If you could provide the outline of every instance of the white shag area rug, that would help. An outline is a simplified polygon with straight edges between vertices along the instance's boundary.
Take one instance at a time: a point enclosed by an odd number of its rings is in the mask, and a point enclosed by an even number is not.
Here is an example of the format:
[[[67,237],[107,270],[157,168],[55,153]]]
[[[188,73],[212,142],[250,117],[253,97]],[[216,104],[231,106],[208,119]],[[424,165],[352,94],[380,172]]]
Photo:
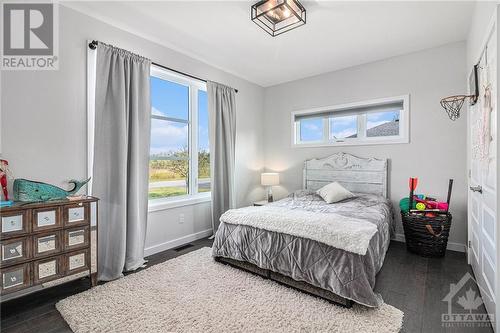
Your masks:
[[[56,307],[75,333],[94,332],[136,332],[140,333],[165,332],[397,332],[402,328],[403,312],[390,305],[385,304],[376,309],[355,305],[350,309],[346,309],[247,272],[213,261],[210,248],[203,248],[97,287],[57,302]]]

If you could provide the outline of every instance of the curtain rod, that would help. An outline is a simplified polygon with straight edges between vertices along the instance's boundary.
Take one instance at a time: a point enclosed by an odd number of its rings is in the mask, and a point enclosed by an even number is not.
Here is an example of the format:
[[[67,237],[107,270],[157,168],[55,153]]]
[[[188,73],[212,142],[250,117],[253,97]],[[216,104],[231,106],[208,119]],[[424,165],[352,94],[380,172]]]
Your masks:
[[[151,63],[156,66],[167,70],[172,71],[185,76],[192,78],[196,80],[201,81],[206,83],[208,81],[205,79],[203,79],[193,75],[165,66],[154,62]],[[97,46],[98,42],[99,41],[93,40],[92,42],[88,44],[89,48],[93,50],[95,50]],[[233,88],[236,93],[238,93],[238,89]]]

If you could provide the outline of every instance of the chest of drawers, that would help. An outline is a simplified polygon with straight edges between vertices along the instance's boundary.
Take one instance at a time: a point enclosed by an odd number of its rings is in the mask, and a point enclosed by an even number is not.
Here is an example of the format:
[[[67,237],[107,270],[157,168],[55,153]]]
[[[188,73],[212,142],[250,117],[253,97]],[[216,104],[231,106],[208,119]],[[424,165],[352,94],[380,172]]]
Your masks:
[[[96,283],[97,271],[91,269],[92,263],[91,255],[96,252],[96,242],[91,232],[91,206],[95,207],[95,214],[97,218],[97,205],[98,199],[93,197],[86,197],[77,201],[62,200],[39,203],[16,203],[10,207],[0,208],[0,294],[3,296],[41,285],[47,282],[73,276],[78,273],[88,272],[92,285]]]

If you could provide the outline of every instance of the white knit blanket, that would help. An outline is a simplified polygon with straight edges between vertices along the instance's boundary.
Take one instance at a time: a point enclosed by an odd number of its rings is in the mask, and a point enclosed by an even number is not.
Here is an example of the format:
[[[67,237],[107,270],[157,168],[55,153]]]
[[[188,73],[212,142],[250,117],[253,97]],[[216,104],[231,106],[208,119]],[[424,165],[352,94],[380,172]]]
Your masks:
[[[230,210],[226,212],[221,216],[220,220],[225,223],[237,225],[244,225],[266,230],[314,240],[339,249],[362,255],[366,254],[371,239],[377,231],[376,225],[360,219],[350,218],[334,213],[321,213],[298,210],[291,210],[286,208],[270,206],[263,206],[261,207],[248,207]]]

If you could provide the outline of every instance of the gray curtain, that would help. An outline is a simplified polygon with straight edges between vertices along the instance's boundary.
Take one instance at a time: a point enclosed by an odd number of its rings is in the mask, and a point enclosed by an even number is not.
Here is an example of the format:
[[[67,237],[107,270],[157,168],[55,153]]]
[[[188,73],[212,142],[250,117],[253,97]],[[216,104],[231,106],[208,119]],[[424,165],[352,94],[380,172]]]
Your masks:
[[[236,115],[235,92],[233,88],[209,81],[207,85],[209,124],[209,137],[211,169],[212,199],[212,219],[213,231],[215,235],[220,223],[220,216],[227,210],[235,207],[234,173],[235,157],[236,125]]]
[[[94,152],[93,171],[93,195],[99,198],[98,251],[98,279],[107,281],[122,277],[122,272],[136,269],[144,264],[144,247],[147,218],[148,190],[148,171],[151,112],[150,91],[150,60],[100,42],[97,47],[96,78]]]

